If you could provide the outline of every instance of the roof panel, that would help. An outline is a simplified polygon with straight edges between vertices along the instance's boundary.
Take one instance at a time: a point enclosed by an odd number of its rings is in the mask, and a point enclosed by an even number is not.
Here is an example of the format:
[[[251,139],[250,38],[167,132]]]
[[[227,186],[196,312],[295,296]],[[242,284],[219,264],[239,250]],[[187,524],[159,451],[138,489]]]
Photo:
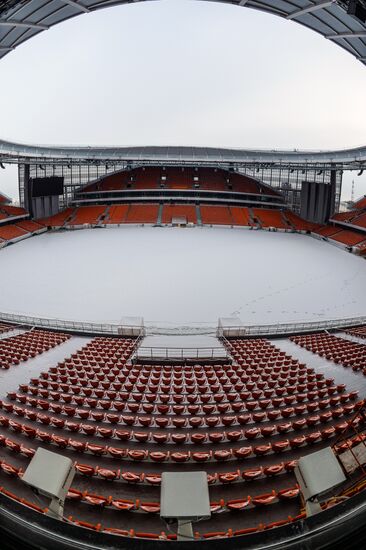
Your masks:
[[[284,17],[289,16],[293,20],[325,36],[329,35],[353,31],[366,31],[366,24],[356,20],[345,12],[344,7],[331,0],[248,0],[243,7],[253,8]],[[22,0],[9,0],[5,2],[0,0],[0,58],[7,53],[3,48],[9,46],[9,33],[3,30],[1,23],[10,19],[25,24],[37,24],[41,23],[52,26],[85,11],[85,7],[95,10],[114,5],[130,4],[132,0],[69,0],[30,0],[26,2]],[[335,41],[341,46],[357,57],[366,56],[366,40],[348,38]],[[37,32],[25,32],[17,30],[14,36],[18,37],[11,43],[17,46],[41,30],[37,28]],[[222,3],[240,5],[240,0],[214,0]]]
[[[117,161],[122,162],[140,162],[147,161],[159,163],[203,163],[207,162],[215,164],[224,163],[234,163],[239,164],[252,163],[262,163],[274,165],[293,164],[311,166],[327,165],[328,169],[334,167],[348,169],[358,169],[366,166],[366,147],[336,151],[312,151],[290,150],[286,151],[274,150],[248,150],[199,147],[161,147],[157,146],[133,147],[73,147],[29,145],[13,143],[0,140],[0,160],[7,162],[22,163],[25,159],[31,163],[64,162],[68,163],[71,161],[80,163]]]

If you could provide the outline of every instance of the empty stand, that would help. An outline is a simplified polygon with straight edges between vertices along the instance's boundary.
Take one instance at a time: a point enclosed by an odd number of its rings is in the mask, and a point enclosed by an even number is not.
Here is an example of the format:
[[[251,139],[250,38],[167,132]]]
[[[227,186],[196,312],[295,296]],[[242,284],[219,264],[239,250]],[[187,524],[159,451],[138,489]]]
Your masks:
[[[200,524],[196,537],[207,539],[238,535],[276,527],[302,519],[299,491],[293,472],[297,459],[305,453],[329,444],[345,427],[357,408],[357,394],[315,372],[263,339],[234,340],[227,344],[234,360],[234,364],[158,365],[130,364],[128,360],[136,344],[136,340],[125,338],[95,338],[78,352],[10,392],[0,403],[0,475],[3,494],[41,513],[47,504],[35,499],[19,479],[39,445],[69,457],[74,461],[77,474],[66,501],[65,518],[81,527],[128,537],[168,539],[165,526],[159,518],[161,472],[168,470],[205,470],[209,482],[212,519]],[[120,512],[124,512],[122,530]]]
[[[125,220],[126,223],[139,223],[156,224],[157,222],[159,208],[158,204],[134,204],[129,206]]]
[[[362,338],[366,338],[366,326],[360,326],[362,327],[357,327],[355,328],[346,330],[345,332],[351,335]]]
[[[348,246],[354,246],[366,240],[366,234],[357,233],[353,231],[349,230],[341,230],[334,235],[330,236],[331,239],[335,241],[339,242]]]
[[[201,213],[202,223],[206,225],[232,225],[233,221],[229,207],[223,206],[211,206],[201,205],[200,209]]]
[[[271,227],[282,229],[291,229],[291,226],[284,218],[281,211],[277,210],[252,208],[254,217],[258,219],[261,226],[266,228]]]
[[[334,226],[328,225],[327,226],[323,226],[319,228],[314,229],[313,232],[314,233],[324,237],[332,237],[341,231],[341,229],[342,228]]]
[[[8,323],[0,322],[0,334],[1,334],[14,330],[15,326]]]
[[[89,224],[96,225],[104,214],[106,209],[106,205],[98,205],[96,206],[82,206],[76,209],[73,213],[71,219],[66,222],[66,225],[78,225]]]
[[[129,207],[129,205],[116,205],[110,207],[109,212],[105,219],[104,223],[109,224],[119,224],[123,223],[126,219],[127,214]]]
[[[289,338],[294,342],[300,346],[305,348],[335,363],[339,363],[346,367],[351,367],[355,371],[362,371],[366,376],[366,346],[328,334],[312,334],[304,336],[294,336]]]
[[[65,222],[73,215],[74,209],[69,207],[55,215],[50,217],[37,220],[37,222],[46,226],[53,227],[60,227],[64,226]]]
[[[6,241],[9,241],[23,237],[27,235],[28,231],[25,230],[15,225],[7,225],[5,226],[0,226],[0,239],[2,239]]]
[[[251,222],[250,218],[249,209],[245,207],[236,207],[230,206],[229,209],[232,220],[233,225],[244,226],[250,226],[254,225]]]
[[[185,190],[200,189],[208,191],[229,191],[233,192],[276,197],[281,197],[275,190],[255,179],[245,175],[219,168],[189,167],[139,167],[109,175],[94,183],[87,185],[79,192],[80,196],[98,192],[119,191],[130,189],[141,190],[165,189],[169,190]]]
[[[292,225],[295,230],[302,231],[309,231],[313,230],[316,226],[316,224],[314,224],[303,219],[299,216],[293,212],[287,209],[284,213],[285,218],[289,223],[289,225]]]
[[[0,340],[0,368],[7,369],[14,365],[19,365],[20,363],[38,355],[66,341],[70,337],[67,334],[54,332],[35,329],[11,338]]]
[[[28,232],[33,233],[37,232],[45,228],[46,227],[42,224],[38,223],[31,220],[24,220],[19,222],[18,223],[17,221],[16,226]]]

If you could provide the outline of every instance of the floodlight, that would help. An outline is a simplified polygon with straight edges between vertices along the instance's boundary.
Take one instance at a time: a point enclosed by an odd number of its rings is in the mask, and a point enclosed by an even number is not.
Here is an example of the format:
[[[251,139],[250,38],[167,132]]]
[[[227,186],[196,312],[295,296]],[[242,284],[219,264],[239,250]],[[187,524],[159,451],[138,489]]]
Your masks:
[[[321,507],[318,500],[320,496],[334,488],[346,480],[346,478],[338,460],[330,446],[318,451],[310,454],[299,459],[298,464],[295,469],[295,474],[303,496],[305,500],[307,515],[312,515],[321,511]]]
[[[61,519],[63,516],[64,504],[67,493],[72,483],[75,473],[73,463],[70,459],[56,453],[54,453],[39,447],[33,457],[22,478],[23,482],[32,487],[35,492],[50,498],[51,502],[48,508],[48,515]]]
[[[178,523],[178,540],[193,540],[193,535],[192,522],[196,522],[205,519],[209,519],[211,515],[207,476],[206,472],[163,472],[161,482],[161,504],[160,517],[165,520],[176,520]]]

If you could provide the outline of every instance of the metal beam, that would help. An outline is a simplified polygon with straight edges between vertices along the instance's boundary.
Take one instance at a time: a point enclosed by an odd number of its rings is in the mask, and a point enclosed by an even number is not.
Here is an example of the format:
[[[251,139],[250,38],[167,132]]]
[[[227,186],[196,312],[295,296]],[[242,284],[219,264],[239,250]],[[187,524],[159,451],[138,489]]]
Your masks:
[[[76,8],[77,8],[84,13],[90,13],[90,9],[84,5],[74,0],[62,0],[62,2],[63,2]]]
[[[350,38],[366,38],[366,31],[360,31],[358,32],[357,31],[353,32],[335,33],[333,34],[325,35],[325,38],[333,40],[337,39]]]
[[[18,27],[31,28],[43,30],[48,30],[49,26],[39,23],[34,23],[25,21],[7,20],[0,20],[0,26],[13,26]]]
[[[14,49],[14,47],[8,46],[1,46],[0,44],[0,52],[3,51],[10,51]]]
[[[330,6],[336,1],[334,0],[326,0],[316,4],[312,4],[305,8],[297,10],[293,12],[287,16],[287,19],[291,20],[299,17],[308,13],[311,13]]]

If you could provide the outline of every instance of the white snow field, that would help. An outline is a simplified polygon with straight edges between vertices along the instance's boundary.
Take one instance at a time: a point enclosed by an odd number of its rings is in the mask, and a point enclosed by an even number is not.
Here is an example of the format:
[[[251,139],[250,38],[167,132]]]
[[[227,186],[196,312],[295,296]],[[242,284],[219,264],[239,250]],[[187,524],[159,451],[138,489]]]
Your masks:
[[[171,228],[123,226],[118,228],[92,229],[46,233],[7,247],[0,251],[0,311],[79,321],[119,321],[128,316],[143,316],[146,325],[159,327],[197,325],[215,327],[219,317],[239,316],[245,324],[262,324],[295,321],[308,321],[366,315],[366,262],[338,248],[304,235],[257,231],[239,228]]]

